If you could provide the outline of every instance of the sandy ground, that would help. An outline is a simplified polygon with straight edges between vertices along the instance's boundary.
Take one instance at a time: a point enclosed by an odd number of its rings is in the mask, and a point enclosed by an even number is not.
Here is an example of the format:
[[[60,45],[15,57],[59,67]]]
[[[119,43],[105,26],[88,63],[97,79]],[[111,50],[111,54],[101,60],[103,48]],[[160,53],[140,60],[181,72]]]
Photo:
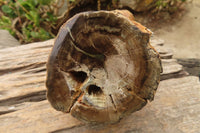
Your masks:
[[[164,40],[165,40],[165,46],[169,47],[169,48],[173,49],[174,53],[174,58],[199,58],[200,60],[200,0],[193,0],[192,2],[187,4],[186,6],[186,10],[187,10],[181,19],[177,21],[172,25],[168,25],[164,26],[161,28],[154,31],[154,34],[158,37]]]

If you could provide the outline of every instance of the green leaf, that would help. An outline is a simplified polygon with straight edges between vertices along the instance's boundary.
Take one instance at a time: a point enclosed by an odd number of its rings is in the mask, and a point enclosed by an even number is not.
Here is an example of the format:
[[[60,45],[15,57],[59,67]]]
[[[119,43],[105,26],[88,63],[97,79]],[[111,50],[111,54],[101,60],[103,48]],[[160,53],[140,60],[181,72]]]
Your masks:
[[[27,0],[27,2],[31,4],[31,5],[35,7],[36,5],[37,7],[38,1],[39,0]]]
[[[3,12],[8,14],[11,13],[12,13],[12,9],[7,5],[3,5],[1,8]]]
[[[22,30],[23,35],[27,36],[26,37],[25,39],[28,41],[28,40],[32,40],[30,39],[31,37],[31,32],[25,27],[23,27]]]
[[[30,20],[32,20],[32,19],[31,15],[27,14],[25,14],[25,17]]]
[[[52,0],[38,0],[41,5],[49,5],[50,4]]]
[[[69,2],[75,2],[75,0],[69,0]]]
[[[50,39],[51,37],[51,35],[46,31],[42,28],[39,30],[40,38],[43,40]]]
[[[32,37],[35,38],[39,38],[39,33],[37,32],[32,31],[31,34]]]
[[[54,23],[57,19],[52,13],[48,12],[47,11],[47,16],[48,16],[45,20],[52,23],[53,25]]]
[[[29,30],[33,30],[34,26],[30,24],[27,26],[28,31]]]
[[[39,26],[40,21],[39,20],[39,13],[38,15],[37,11],[30,11],[29,14],[25,14],[26,18],[32,21],[33,23],[34,21],[35,26]]]
[[[3,29],[7,30],[11,33],[10,34],[14,36],[15,34],[16,33],[12,30],[12,26],[11,19],[10,18],[5,16],[1,16],[0,21],[0,28]]]
[[[27,11],[34,10],[35,9],[34,5],[27,1],[20,1],[19,4],[20,2],[21,6],[23,6]]]
[[[39,26],[40,21],[39,20],[39,14],[35,11],[30,11],[30,14],[32,18],[35,25],[38,26]]]
[[[7,24],[9,24],[10,26],[11,22],[10,18],[5,16],[1,16],[1,22]]]

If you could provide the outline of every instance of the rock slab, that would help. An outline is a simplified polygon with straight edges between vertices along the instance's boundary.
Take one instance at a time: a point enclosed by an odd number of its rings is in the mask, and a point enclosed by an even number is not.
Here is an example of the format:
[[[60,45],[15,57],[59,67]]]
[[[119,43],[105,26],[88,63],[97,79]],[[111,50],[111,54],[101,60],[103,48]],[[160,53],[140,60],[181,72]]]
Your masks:
[[[12,47],[20,45],[20,43],[11,35],[10,34],[7,30],[0,30],[0,49],[10,47]]]
[[[127,133],[136,132],[141,133],[145,132],[152,133],[168,132],[185,133],[198,133],[200,128],[200,86],[198,77],[182,75],[178,72],[183,72],[181,66],[173,59],[162,59],[163,65],[163,73],[161,77],[165,76],[165,78],[161,81],[153,102],[150,103],[141,110],[130,115],[130,116],[123,119],[118,123],[113,125],[87,125],[73,118],[71,115],[56,111],[49,104],[46,99],[45,77],[46,73],[46,62],[54,41],[55,40],[49,40],[49,41],[24,45],[16,47],[1,49],[0,52],[0,132],[42,132],[65,132],[74,133],[78,132],[99,133],[108,133],[112,132],[121,133]],[[162,41],[158,41],[154,40],[153,42],[155,46],[160,46]],[[175,65],[180,66],[180,67],[173,69]]]

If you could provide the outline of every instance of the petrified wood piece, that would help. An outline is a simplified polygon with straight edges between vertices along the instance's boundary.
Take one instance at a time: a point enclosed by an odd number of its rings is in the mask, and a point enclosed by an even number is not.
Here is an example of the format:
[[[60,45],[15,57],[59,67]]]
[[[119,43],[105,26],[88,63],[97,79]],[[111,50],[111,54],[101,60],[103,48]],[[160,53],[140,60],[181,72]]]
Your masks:
[[[48,61],[47,66],[47,78],[46,85],[48,89],[47,93],[47,97],[52,106],[57,110],[65,112],[69,112],[75,117],[83,121],[95,123],[109,122],[113,123],[118,121],[123,117],[131,113],[140,109],[145,106],[148,100],[152,101],[160,79],[161,65],[158,53],[153,49],[149,43],[149,39],[151,34],[149,30],[133,20],[128,11],[99,11],[97,12],[86,12],[78,14],[69,20],[61,27]]]
[[[114,7],[117,3],[112,0],[76,0],[71,4],[70,5],[66,11],[66,12],[62,13],[64,14],[58,18],[57,22],[56,29],[53,29],[57,31],[55,32],[58,32],[59,28],[69,19],[78,13],[88,11],[106,10],[110,10],[112,9],[111,5],[112,6]]]

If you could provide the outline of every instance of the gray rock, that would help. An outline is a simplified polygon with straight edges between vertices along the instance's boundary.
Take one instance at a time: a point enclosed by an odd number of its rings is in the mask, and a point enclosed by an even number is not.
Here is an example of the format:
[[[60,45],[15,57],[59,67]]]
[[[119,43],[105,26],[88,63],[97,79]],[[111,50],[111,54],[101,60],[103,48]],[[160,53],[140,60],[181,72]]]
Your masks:
[[[10,34],[7,30],[0,30],[0,49],[10,47],[17,46],[21,44],[11,35]]]
[[[183,59],[178,59],[178,63],[182,65],[183,65],[183,69],[187,71],[190,75],[194,76],[198,76],[200,79],[200,59],[190,58],[181,58]]]
[[[65,1],[59,0],[58,6],[59,5],[63,5],[58,9],[58,13],[59,17],[61,15],[64,15],[62,14],[66,12],[68,8],[67,1]]]

